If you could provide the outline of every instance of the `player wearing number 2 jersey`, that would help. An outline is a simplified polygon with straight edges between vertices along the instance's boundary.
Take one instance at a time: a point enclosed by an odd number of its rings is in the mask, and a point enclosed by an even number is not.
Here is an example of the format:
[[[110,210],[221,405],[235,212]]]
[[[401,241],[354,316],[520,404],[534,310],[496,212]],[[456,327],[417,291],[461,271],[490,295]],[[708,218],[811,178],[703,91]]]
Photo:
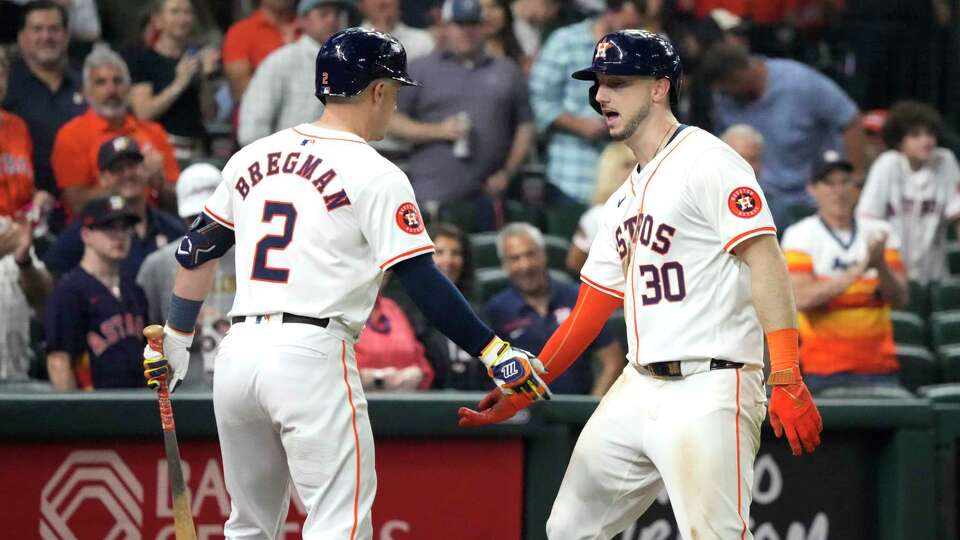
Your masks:
[[[669,494],[681,537],[688,539],[752,539],[748,526],[755,457],[766,398],[762,373],[764,332],[769,345],[772,366],[770,418],[778,437],[785,432],[795,455],[819,445],[820,418],[798,369],[796,314],[785,261],[776,241],[774,223],[751,167],[729,147],[705,131],[678,123],[670,110],[677,100],[681,77],[680,61],[669,41],[646,31],[625,31],[606,35],[597,43],[592,66],[572,76],[594,82],[588,99],[604,117],[611,137],[626,142],[640,163],[603,207],[600,227],[581,273],[581,292],[572,314],[548,341],[540,355],[548,369],[547,382],[562,373],[593,339],[612,312],[623,306],[627,328],[629,362],[581,433],[546,527],[550,540],[610,539],[644,514],[663,487]],[[521,396],[505,396],[497,389],[482,400],[479,411],[461,409],[461,425],[480,425],[501,421],[530,403]]]
[[[427,235],[407,176],[365,142],[382,139],[401,85],[418,84],[407,76],[405,53],[397,39],[372,30],[349,29],[335,35],[322,46],[316,61],[316,94],[326,105],[320,120],[284,130],[249,144],[232,157],[223,170],[223,180],[176,253],[182,268],[176,277],[164,337],[165,358],[145,349],[145,376],[151,384],[169,374],[173,388],[187,370],[188,347],[202,300],[210,290],[216,259],[235,244],[237,282],[231,329],[220,345],[214,378],[214,403],[226,483],[233,507],[223,533],[228,538],[278,538],[289,500],[290,481],[307,510],[302,537],[314,540],[372,539],[371,508],[376,488],[372,435],[353,345],[372,308],[385,270],[392,270],[431,323],[463,349],[479,356],[500,388],[535,400],[550,397],[537,372],[544,370],[537,359],[499,339],[475,316],[462,296],[432,263],[433,244]]]

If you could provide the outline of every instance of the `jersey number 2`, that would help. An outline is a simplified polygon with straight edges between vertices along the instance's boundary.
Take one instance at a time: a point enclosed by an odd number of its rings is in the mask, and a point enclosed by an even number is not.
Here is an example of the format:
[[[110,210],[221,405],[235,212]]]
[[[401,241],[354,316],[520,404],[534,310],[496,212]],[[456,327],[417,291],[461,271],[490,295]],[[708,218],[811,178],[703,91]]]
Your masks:
[[[265,201],[262,220],[265,224],[272,222],[275,217],[280,216],[284,218],[283,235],[265,235],[256,245],[253,267],[251,277],[256,280],[280,283],[287,283],[289,275],[289,269],[271,267],[267,265],[267,257],[270,250],[281,250],[286,249],[292,239],[297,216],[297,211],[291,203],[271,201]]]

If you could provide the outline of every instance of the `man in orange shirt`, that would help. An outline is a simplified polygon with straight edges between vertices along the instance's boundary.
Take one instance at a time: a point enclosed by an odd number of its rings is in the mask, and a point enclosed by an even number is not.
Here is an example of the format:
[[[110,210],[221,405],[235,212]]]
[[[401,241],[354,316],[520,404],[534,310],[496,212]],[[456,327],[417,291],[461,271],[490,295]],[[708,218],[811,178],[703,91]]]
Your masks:
[[[857,197],[857,189],[852,175],[853,166],[834,151],[828,151],[814,168],[814,176],[806,189],[817,203],[818,213],[802,220],[786,229],[782,242],[799,314],[800,360],[804,379],[811,392],[817,393],[833,386],[854,386],[866,384],[898,385],[897,372],[899,368],[893,336],[890,310],[907,304],[908,291],[899,249],[900,241],[887,223],[879,220],[854,218],[853,210]]]
[[[77,215],[89,199],[96,197],[98,176],[97,153],[103,143],[120,135],[128,135],[137,141],[145,157],[144,164],[148,180],[148,201],[169,210],[176,211],[176,198],[173,186],[179,174],[179,169],[166,131],[157,123],[138,119],[128,111],[128,99],[130,87],[130,76],[126,64],[120,56],[108,48],[97,47],[85,60],[83,70],[83,92],[90,106],[83,115],[73,118],[60,129],[55,138],[51,161],[57,184],[61,191],[61,197],[70,215]]]
[[[11,216],[28,204],[32,199],[34,191],[34,176],[32,162],[32,144],[28,129],[23,119],[0,108],[0,216]],[[0,104],[7,94],[8,66],[5,56],[0,55]]]
[[[274,50],[285,44],[293,42],[297,38],[299,33],[294,23],[295,13],[295,0],[262,0],[261,7],[248,17],[237,22],[229,28],[224,41],[222,56],[224,70],[234,101],[239,102],[259,63]]]

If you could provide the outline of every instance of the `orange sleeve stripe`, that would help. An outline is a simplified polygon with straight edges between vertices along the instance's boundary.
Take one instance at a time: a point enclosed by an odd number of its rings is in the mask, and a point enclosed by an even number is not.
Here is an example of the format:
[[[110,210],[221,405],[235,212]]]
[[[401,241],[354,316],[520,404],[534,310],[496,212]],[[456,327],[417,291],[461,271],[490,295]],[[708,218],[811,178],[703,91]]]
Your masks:
[[[203,212],[222,225],[227,227],[234,230],[234,223],[222,217],[215,213],[205,206]]]
[[[623,299],[625,294],[614,289],[607,287],[601,285],[581,274],[581,280],[585,283],[594,288],[609,295],[619,299]]]
[[[623,305],[622,300],[601,292],[584,282],[580,287],[578,298],[571,313],[549,339],[538,356],[549,370],[544,378],[548,384],[561,375],[586,349],[597,337],[612,314]]]
[[[434,251],[435,247],[432,245],[427,245],[404,252],[393,257],[380,265],[380,270],[386,270],[395,263],[418,254]]]
[[[723,250],[728,252],[739,243],[753,236],[764,234],[776,234],[776,228],[771,226],[766,226],[753,229],[739,234],[731,239],[724,245]]]

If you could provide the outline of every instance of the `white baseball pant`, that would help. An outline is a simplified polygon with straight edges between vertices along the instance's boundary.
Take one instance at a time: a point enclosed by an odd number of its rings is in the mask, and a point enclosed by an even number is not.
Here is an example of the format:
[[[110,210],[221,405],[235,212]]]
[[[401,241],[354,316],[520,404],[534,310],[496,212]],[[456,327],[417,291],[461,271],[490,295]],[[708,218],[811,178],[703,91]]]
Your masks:
[[[333,319],[327,328],[305,324],[282,323],[282,317],[276,314],[256,322],[255,316],[234,325],[220,345],[214,377],[214,404],[227,490],[231,498],[231,513],[223,529],[226,539],[277,539],[288,511],[290,482],[308,512],[301,535],[307,540],[370,540],[372,536],[371,509],[375,494],[374,446],[367,407],[356,365],[353,338]]]

